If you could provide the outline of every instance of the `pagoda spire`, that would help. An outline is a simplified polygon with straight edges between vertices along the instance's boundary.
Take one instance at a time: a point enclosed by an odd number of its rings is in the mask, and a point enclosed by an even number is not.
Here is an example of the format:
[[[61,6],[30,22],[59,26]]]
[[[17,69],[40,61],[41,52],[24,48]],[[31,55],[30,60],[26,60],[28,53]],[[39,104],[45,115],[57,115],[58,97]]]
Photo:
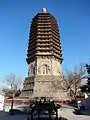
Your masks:
[[[42,8],[42,13],[47,13],[46,10],[46,8]]]

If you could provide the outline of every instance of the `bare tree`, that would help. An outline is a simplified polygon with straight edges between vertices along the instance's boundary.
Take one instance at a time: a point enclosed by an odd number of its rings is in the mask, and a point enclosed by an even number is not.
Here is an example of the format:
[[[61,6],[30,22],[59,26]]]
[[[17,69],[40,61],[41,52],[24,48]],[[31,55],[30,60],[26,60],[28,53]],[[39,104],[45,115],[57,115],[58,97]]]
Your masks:
[[[75,99],[78,94],[80,87],[81,82],[84,77],[86,71],[84,65],[85,64],[80,64],[79,66],[75,66],[73,70],[66,70],[65,78],[67,83],[67,90],[70,91],[70,96],[73,96]]]
[[[23,80],[22,78],[17,76],[18,75],[12,74],[10,74],[6,76],[4,80],[5,84],[12,90],[16,90],[15,91],[21,88]]]

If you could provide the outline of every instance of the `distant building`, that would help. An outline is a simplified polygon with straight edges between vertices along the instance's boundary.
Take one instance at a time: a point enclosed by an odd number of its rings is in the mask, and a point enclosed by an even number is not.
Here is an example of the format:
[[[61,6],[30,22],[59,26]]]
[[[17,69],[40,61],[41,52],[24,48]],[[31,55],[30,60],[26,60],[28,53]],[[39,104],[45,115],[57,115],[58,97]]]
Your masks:
[[[46,8],[43,8],[41,13],[38,13],[32,20],[30,30],[28,46],[27,54],[27,58],[26,60],[28,64],[28,77],[26,77],[24,82],[23,87],[21,94],[21,97],[27,97],[31,98],[36,97],[44,97],[61,98],[67,98],[66,91],[65,93],[62,86],[66,85],[65,84],[65,82],[62,77],[61,65],[63,60],[62,55],[62,51],[60,37],[59,30],[56,18],[50,13],[47,13]]]

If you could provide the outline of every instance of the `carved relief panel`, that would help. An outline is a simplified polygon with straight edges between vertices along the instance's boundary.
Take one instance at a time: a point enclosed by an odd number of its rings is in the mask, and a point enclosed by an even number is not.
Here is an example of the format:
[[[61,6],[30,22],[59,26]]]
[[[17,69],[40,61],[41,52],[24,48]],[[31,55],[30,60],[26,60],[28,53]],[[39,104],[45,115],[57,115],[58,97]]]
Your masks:
[[[36,72],[35,67],[36,69],[35,62],[31,62],[33,63],[30,63],[28,67],[29,67],[28,70],[28,76],[36,75],[35,74],[35,70]]]
[[[47,75],[45,74],[50,74],[50,66],[46,64],[44,64],[38,67],[38,74],[42,74]]]
[[[37,74],[45,75],[50,74],[51,74],[51,59],[47,58],[49,57],[42,58],[43,57],[37,59]]]

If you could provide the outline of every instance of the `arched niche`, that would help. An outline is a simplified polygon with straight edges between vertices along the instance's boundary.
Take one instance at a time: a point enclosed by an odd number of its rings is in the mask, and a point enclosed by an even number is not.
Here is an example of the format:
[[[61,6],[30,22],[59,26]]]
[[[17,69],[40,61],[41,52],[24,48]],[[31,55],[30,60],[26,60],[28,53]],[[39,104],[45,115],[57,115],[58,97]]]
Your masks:
[[[35,65],[33,64],[32,63],[29,67],[28,73],[29,77],[30,75],[34,75],[35,73]]]

